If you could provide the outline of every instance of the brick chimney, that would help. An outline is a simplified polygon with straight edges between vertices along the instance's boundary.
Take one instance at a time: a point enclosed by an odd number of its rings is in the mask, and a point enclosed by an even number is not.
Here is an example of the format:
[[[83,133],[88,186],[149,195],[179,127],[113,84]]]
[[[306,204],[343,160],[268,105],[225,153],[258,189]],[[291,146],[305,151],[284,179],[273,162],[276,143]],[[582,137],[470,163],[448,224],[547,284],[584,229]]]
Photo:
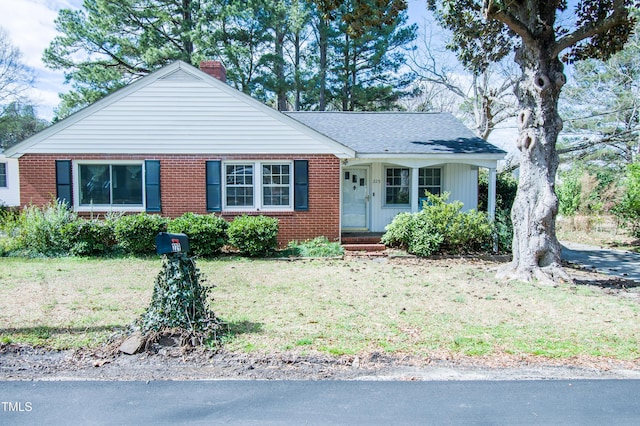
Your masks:
[[[226,70],[224,66],[220,61],[209,60],[207,61],[201,61],[199,66],[201,71],[205,72],[205,73],[222,81],[222,82],[226,82]]]

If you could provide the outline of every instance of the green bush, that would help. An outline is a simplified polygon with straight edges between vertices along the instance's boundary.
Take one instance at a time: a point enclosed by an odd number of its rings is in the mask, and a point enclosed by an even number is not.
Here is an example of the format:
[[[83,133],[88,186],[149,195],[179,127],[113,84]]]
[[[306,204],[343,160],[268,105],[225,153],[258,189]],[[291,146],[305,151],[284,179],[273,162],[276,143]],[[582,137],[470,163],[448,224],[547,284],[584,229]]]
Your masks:
[[[296,256],[307,257],[332,257],[341,256],[344,254],[344,250],[340,243],[334,242],[330,242],[326,236],[320,236],[310,240],[302,242],[293,241],[289,242],[286,251]]]
[[[189,238],[189,245],[192,253],[201,256],[213,256],[219,254],[223,246],[226,244],[228,223],[220,217],[213,215],[200,215],[189,212],[171,221],[168,226],[168,232],[175,233],[185,233]]]
[[[243,215],[237,217],[230,223],[227,231],[229,239],[229,244],[237,248],[243,254],[254,257],[267,255],[277,249],[278,219],[264,216],[253,216]]]
[[[501,209],[497,209],[494,224],[494,228],[497,239],[498,249],[501,253],[512,250],[513,232],[513,226],[509,210]]]
[[[415,220],[415,215],[408,212],[403,212],[396,215],[392,222],[386,226],[385,231],[381,239],[381,242],[386,245],[392,247],[400,247],[407,248],[411,242],[413,236],[413,232]]]
[[[58,256],[68,254],[70,244],[63,231],[67,224],[77,221],[77,215],[69,209],[66,203],[53,201],[42,207],[31,205],[22,210],[15,222],[14,239],[11,250],[27,256]]]
[[[123,216],[117,220],[114,227],[114,231],[117,243],[126,252],[137,255],[149,255],[155,253],[155,238],[159,232],[165,232],[167,228],[167,219],[157,215],[151,215],[144,213],[139,214]]]
[[[108,219],[104,220],[94,219],[90,220],[78,219],[66,225],[62,230],[64,237],[68,242],[71,254],[77,256],[96,256],[108,254],[113,250],[116,245],[116,241],[114,232],[115,222]]]
[[[422,256],[428,256],[437,252],[472,252],[491,248],[492,242],[493,229],[485,214],[474,210],[462,212],[463,203],[459,202],[446,203],[450,194],[446,193],[440,196],[428,194],[422,210],[416,213],[400,213],[387,227],[381,241],[387,245],[405,247],[410,253]]]
[[[510,212],[517,192],[518,182],[516,178],[509,172],[501,172],[496,174],[496,211],[501,209]],[[478,211],[487,211],[488,183],[488,174],[485,169],[482,169],[479,175],[478,202]]]
[[[626,183],[621,201],[613,207],[612,211],[618,219],[629,231],[633,237],[640,238],[640,164],[635,163],[629,165],[627,169]]]

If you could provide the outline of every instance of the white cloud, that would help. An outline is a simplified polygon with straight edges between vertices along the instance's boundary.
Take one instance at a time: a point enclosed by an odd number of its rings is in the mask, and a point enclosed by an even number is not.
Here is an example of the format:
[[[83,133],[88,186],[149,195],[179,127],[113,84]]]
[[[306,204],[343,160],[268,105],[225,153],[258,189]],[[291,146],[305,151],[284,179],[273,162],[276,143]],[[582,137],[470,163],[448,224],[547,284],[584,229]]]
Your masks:
[[[24,63],[36,71],[36,82],[30,93],[34,101],[38,106],[39,115],[51,120],[53,110],[59,103],[58,93],[68,90],[63,84],[64,78],[61,72],[54,72],[46,68],[42,62],[42,54],[56,35],[54,20],[58,15],[58,11],[63,8],[77,9],[81,7],[83,0],[0,0],[0,25],[7,33],[12,44],[21,50]]]

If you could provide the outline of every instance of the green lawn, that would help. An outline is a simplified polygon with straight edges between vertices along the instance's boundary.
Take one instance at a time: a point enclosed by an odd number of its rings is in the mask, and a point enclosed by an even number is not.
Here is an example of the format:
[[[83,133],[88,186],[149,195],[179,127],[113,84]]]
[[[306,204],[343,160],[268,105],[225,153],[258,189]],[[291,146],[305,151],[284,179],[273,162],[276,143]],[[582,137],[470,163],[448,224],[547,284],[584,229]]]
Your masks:
[[[566,284],[551,288],[529,284],[499,282],[494,277],[497,264],[467,260],[369,259],[325,260],[254,260],[227,258],[220,260],[197,260],[198,266],[213,285],[211,308],[229,326],[222,344],[230,351],[284,352],[289,351],[318,351],[331,354],[362,354],[374,351],[422,356],[456,354],[484,356],[504,354],[554,357],[601,356],[627,360],[640,358],[640,328],[638,299],[626,298],[607,293],[598,287]],[[161,259],[38,259],[0,258],[0,342],[20,342],[56,348],[98,346],[131,323],[143,312],[151,298],[154,280],[161,267]]]

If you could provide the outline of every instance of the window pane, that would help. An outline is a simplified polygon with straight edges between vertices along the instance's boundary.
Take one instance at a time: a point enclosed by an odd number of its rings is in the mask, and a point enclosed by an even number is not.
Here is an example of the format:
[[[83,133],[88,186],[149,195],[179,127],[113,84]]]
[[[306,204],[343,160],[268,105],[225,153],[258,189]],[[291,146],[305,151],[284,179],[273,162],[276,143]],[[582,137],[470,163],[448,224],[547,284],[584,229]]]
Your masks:
[[[226,189],[226,202],[227,206],[236,207],[249,207],[254,205],[253,194],[253,165],[249,164],[234,164],[232,165],[226,165],[225,169],[226,173],[226,180],[227,184]]]
[[[6,163],[0,163],[0,187],[7,187],[7,172]]]
[[[419,197],[425,197],[425,191],[435,195],[441,195],[441,168],[421,168],[419,171]]]
[[[386,203],[391,205],[400,204],[405,205],[410,203],[409,192],[410,194],[410,170],[407,168],[387,168],[386,173],[386,192],[385,197]]]
[[[287,164],[268,164],[263,166],[263,206],[290,206],[290,166]]]
[[[109,165],[94,164],[96,165],[79,165],[79,172],[80,176],[79,201],[80,205],[110,205],[110,182]]]
[[[113,165],[111,170],[112,178],[112,192],[113,196],[112,205],[143,205],[142,194],[142,164],[137,165]]]

